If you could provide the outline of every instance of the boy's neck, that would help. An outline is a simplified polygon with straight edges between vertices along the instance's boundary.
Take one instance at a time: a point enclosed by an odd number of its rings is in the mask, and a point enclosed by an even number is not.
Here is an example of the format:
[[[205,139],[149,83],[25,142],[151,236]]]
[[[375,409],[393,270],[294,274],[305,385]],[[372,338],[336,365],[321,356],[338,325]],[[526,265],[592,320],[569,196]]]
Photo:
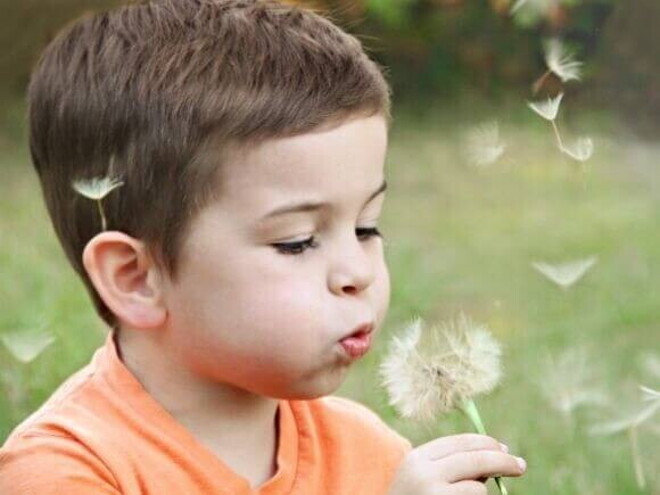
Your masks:
[[[159,348],[150,331],[135,331],[123,329],[116,335],[115,341],[118,355],[126,367],[136,378],[147,392],[175,419],[182,425],[202,444],[214,453],[234,471],[248,479],[256,487],[271,477],[276,472],[277,444],[277,416],[278,400],[254,394],[225,384],[209,382],[178,366]]]

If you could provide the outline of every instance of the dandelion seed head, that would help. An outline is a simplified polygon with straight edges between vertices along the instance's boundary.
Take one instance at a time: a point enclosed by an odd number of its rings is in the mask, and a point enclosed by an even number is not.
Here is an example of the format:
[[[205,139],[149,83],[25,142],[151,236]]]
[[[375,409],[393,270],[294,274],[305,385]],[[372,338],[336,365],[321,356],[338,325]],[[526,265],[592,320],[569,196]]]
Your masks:
[[[488,166],[494,164],[504,153],[506,149],[506,145],[500,138],[499,127],[497,121],[492,121],[475,126],[466,133],[463,142],[463,152],[469,163],[474,166],[479,168]]]
[[[594,150],[594,143],[590,137],[581,137],[572,145],[563,147],[561,150],[572,158],[577,161],[584,162],[588,160],[592,157]]]
[[[500,346],[485,326],[475,324],[463,314],[456,319],[427,329],[420,317],[416,318],[405,330],[402,336],[393,338],[389,350],[379,369],[383,384],[388,391],[390,402],[397,410],[401,416],[426,421],[455,408],[465,399],[469,399],[479,394],[490,392],[498,383],[501,377]]]
[[[545,44],[545,58],[546,64],[549,70],[560,78],[564,82],[572,80],[580,80],[582,72],[581,69],[583,63],[576,60],[574,54],[568,52],[562,42],[556,38],[548,40]]]
[[[123,182],[119,179],[106,176],[107,177],[96,177],[89,179],[81,179],[73,181],[72,186],[75,191],[87,198],[94,200],[100,200],[107,196],[113,190],[123,185]]]

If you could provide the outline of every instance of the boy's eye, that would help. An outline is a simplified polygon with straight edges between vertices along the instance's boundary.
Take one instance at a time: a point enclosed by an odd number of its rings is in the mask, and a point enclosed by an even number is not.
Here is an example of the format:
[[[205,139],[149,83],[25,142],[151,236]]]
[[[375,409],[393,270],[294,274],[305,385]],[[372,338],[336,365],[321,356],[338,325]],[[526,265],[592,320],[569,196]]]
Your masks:
[[[286,243],[278,243],[272,244],[280,253],[285,254],[291,254],[293,255],[300,254],[308,248],[313,247],[317,247],[318,244],[314,241],[314,237],[311,237],[302,241]]]
[[[301,254],[308,248],[314,248],[319,247],[313,236],[302,241],[286,243],[280,243],[270,244],[274,247],[281,253],[294,255]],[[375,227],[371,228],[357,228],[356,233],[359,238],[366,240],[372,237],[382,237],[381,232]]]
[[[357,236],[360,238],[368,239],[372,237],[382,237],[382,234],[377,227],[372,227],[368,228],[357,228],[356,231]]]

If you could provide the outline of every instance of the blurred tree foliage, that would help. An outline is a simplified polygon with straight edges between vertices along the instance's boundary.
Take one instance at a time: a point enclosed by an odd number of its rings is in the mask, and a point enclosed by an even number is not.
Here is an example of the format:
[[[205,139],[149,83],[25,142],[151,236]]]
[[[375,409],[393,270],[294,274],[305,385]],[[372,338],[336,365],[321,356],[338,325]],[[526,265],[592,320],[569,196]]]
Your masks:
[[[0,10],[3,14],[0,18],[0,43],[4,48],[0,54],[0,67],[2,78],[2,90],[7,91],[23,91],[28,78],[30,69],[37,58],[41,50],[60,28],[86,11],[95,11],[105,9],[121,2],[113,0],[0,0]]]
[[[389,69],[389,77],[398,100],[452,97],[459,90],[477,91],[492,96],[504,91],[522,91],[528,96],[529,86],[543,69],[542,39],[559,35],[587,64],[587,80],[579,87],[591,96],[600,94],[610,102],[612,93],[626,95],[619,99],[622,108],[639,108],[638,98],[644,94],[642,105],[651,101],[655,113],[647,119],[658,120],[660,67],[653,25],[660,20],[660,1],[653,0],[283,0],[317,9],[325,13],[347,30],[358,35],[373,56]],[[0,0],[2,11],[0,35],[5,48],[0,55],[2,78],[0,97],[22,95],[32,66],[41,50],[60,28],[86,11],[106,9],[128,1],[114,0]],[[591,91],[597,83],[600,91]]]
[[[609,18],[605,27],[595,63],[600,68],[593,84],[595,99],[613,108],[626,119],[628,128],[640,135],[657,141],[660,128],[660,43],[654,26],[660,22],[660,0],[633,0],[620,3]]]
[[[348,30],[358,33],[375,57],[391,68],[391,79],[398,97],[451,94],[460,89],[473,89],[491,94],[503,89],[527,88],[543,68],[542,39],[552,36],[559,36],[583,58],[594,54],[602,27],[611,11],[614,0],[530,0],[518,2],[514,0],[297,0],[297,2],[327,11]]]

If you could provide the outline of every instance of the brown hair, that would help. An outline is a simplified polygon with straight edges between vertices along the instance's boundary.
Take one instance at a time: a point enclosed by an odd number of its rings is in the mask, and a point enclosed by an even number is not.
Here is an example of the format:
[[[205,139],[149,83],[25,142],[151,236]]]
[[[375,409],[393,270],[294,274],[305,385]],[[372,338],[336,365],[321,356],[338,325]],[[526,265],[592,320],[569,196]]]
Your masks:
[[[87,242],[101,230],[101,219],[94,203],[74,192],[72,181],[110,175],[124,180],[124,185],[102,200],[109,229],[122,231],[145,242],[155,258],[175,279],[178,253],[190,219],[217,193],[217,170],[230,146],[304,133],[353,116],[382,114],[390,125],[390,90],[381,67],[367,56],[359,40],[316,11],[267,0],[159,0],[83,16],[61,31],[43,52],[33,72],[28,89],[29,144],[32,160],[39,176],[47,209],[66,255],[83,280],[100,316],[113,327],[118,321],[98,296],[82,265],[82,253]]]

